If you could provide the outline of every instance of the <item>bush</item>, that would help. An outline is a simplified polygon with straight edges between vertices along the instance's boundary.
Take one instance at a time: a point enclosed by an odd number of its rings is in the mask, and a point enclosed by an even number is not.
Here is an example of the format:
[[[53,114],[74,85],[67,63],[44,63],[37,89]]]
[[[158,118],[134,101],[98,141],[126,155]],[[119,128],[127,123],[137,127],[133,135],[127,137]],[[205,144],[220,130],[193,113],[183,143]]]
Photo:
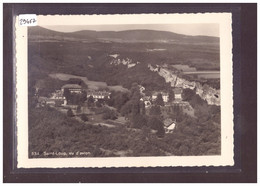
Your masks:
[[[134,128],[138,128],[140,129],[147,125],[147,120],[145,116],[145,115],[138,114],[133,116],[132,115],[131,121],[133,129]]]
[[[155,104],[159,106],[164,106],[164,103],[161,92],[160,94],[157,95],[157,99],[155,100]]]
[[[81,114],[81,120],[84,121],[84,122],[89,120],[86,114]]]
[[[151,117],[149,120],[148,124],[151,129],[153,129],[157,131],[157,136],[159,137],[163,137],[165,133],[164,126],[163,122],[161,121],[156,117]]]
[[[161,115],[161,111],[160,106],[155,105],[157,106],[152,106],[150,110],[150,115],[160,116]]]
[[[102,108],[102,103],[99,99],[96,103],[96,107],[100,108],[101,106]]]
[[[115,111],[108,109],[106,109],[104,113],[102,118],[106,120],[108,119],[112,119],[113,120],[117,119],[117,115],[116,115]]]
[[[68,117],[73,117],[74,115],[72,110],[70,109],[72,108],[68,109],[67,114]]]
[[[78,105],[76,111],[78,113],[82,112],[81,111],[81,107],[82,106]]]

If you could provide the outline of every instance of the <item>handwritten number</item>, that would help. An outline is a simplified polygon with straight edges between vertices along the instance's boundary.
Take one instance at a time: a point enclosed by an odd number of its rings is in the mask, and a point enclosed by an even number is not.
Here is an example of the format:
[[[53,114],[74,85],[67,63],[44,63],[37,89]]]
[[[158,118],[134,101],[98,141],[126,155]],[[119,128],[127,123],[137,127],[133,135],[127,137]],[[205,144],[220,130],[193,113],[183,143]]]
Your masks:
[[[20,19],[20,25],[22,25],[31,24],[36,22],[36,19],[34,18],[30,19]]]

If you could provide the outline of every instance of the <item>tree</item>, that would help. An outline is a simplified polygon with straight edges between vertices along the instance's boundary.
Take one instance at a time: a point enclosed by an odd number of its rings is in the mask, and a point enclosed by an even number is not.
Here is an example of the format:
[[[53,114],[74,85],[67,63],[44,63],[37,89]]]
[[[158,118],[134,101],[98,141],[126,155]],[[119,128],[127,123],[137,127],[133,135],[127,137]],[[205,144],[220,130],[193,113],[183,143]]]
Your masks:
[[[147,125],[147,120],[145,116],[146,115],[136,114],[138,115],[133,115],[131,119],[132,126],[133,128],[137,128],[141,129],[142,127]]]
[[[125,116],[129,115],[132,111],[132,101],[129,101],[125,104],[124,104],[120,111],[120,113],[124,116]]]
[[[113,97],[114,101],[114,105],[119,111],[123,105],[129,100],[129,97],[127,93],[117,92],[115,97]]]
[[[164,102],[162,96],[162,95],[160,92],[157,96],[157,98],[155,102],[155,104],[160,106],[164,106]]]
[[[140,101],[138,100],[133,100],[132,103],[132,110],[131,111],[133,115],[137,115],[140,114]]]
[[[148,124],[151,128],[152,129],[156,130],[157,132],[157,136],[159,137],[163,137],[165,133],[164,126],[163,122],[156,117],[151,117],[149,120]]]
[[[182,96],[183,100],[186,101],[190,101],[196,94],[194,90],[188,89],[183,89]]]
[[[168,92],[169,92],[169,102],[171,102],[175,100],[175,96],[173,91],[172,90],[171,88]]]
[[[92,107],[94,104],[94,100],[93,96],[91,96],[87,99],[87,103],[88,107]]]
[[[71,109],[70,107],[67,112],[67,116],[69,117],[73,117],[74,115],[72,110]]]
[[[86,114],[81,114],[81,120],[85,122],[86,121],[88,121],[88,118]]]
[[[107,96],[106,95],[105,100],[106,104],[110,106],[114,106],[115,105],[115,101],[117,96],[115,91],[112,91],[110,95],[110,99],[109,100]]]
[[[76,111],[78,113],[82,112],[81,111],[81,107],[82,106],[78,105]]]
[[[64,90],[64,93],[63,94],[67,101],[71,101],[71,98],[72,96],[70,92],[66,87]]]
[[[146,114],[145,107],[145,103],[141,101],[140,102],[140,114],[146,115],[144,114]]]
[[[98,100],[96,103],[96,107],[100,107],[98,108],[102,107],[102,101]]]
[[[116,115],[115,111],[112,110],[107,108],[107,110],[106,108],[102,118],[106,120],[108,119],[112,119],[113,120],[117,119],[117,115]]]
[[[155,105],[156,106],[152,106],[150,110],[150,115],[160,116],[161,115],[161,111],[159,106]]]
[[[106,97],[105,95],[104,99],[104,103],[108,104],[109,99],[110,100],[107,95]]]
[[[82,103],[86,101],[87,99],[87,95],[86,91],[82,91],[80,98],[80,102]]]
[[[70,84],[77,84],[87,89],[88,87],[84,82],[82,79],[76,78],[70,78],[67,82]]]
[[[70,103],[74,105],[78,105],[82,104],[81,100],[81,96],[82,95],[73,93],[72,95],[71,93],[71,98]]]
[[[179,122],[183,120],[184,119],[184,115],[183,112],[182,107],[181,107],[178,105],[174,105],[173,108],[173,118],[176,119],[177,122]]]
[[[134,97],[132,96],[136,93],[139,93],[140,95],[140,91],[139,88],[138,83],[134,82],[131,87],[130,92],[130,97]]]

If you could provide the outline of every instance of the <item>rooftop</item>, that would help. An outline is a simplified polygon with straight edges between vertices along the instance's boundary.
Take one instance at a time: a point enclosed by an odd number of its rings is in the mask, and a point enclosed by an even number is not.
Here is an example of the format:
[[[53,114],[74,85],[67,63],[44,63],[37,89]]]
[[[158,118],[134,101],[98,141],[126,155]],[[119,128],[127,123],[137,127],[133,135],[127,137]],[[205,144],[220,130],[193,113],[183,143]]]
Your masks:
[[[66,84],[62,86],[62,89],[67,88],[73,88],[78,89],[82,88],[80,85],[76,84]]]
[[[141,100],[146,101],[150,101],[151,99],[151,97],[147,96],[145,96],[141,98]]]
[[[163,96],[168,96],[170,94],[163,92],[155,92],[151,95],[156,96],[159,94],[161,94]]]
[[[87,95],[96,95],[105,96],[109,96],[111,93],[110,92],[102,91],[89,91],[88,90]]]
[[[175,123],[173,123],[166,129],[171,130],[173,130],[175,127]]]
[[[173,123],[172,119],[168,118],[163,121],[164,125],[168,127],[169,126],[172,124],[173,124]]]
[[[181,94],[182,93],[182,89],[178,88],[175,88],[174,91],[175,94]]]

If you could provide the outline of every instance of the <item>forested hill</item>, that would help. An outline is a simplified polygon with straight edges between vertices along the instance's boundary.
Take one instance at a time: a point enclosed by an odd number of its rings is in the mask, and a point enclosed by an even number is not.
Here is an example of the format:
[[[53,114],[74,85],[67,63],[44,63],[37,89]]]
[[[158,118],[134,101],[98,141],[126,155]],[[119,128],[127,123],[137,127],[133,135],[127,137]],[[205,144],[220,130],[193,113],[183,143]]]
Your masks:
[[[85,77],[92,81],[98,81],[105,82],[110,86],[122,85],[125,88],[131,88],[132,83],[137,83],[152,91],[161,91],[167,88],[165,80],[155,72],[150,71],[148,67],[149,63],[153,66],[166,64],[170,66],[176,64],[181,64],[190,66],[202,70],[219,70],[220,63],[219,62],[220,57],[219,48],[219,38],[202,36],[187,36],[165,31],[139,30],[132,30],[116,32],[112,31],[102,32],[90,31],[86,30],[70,33],[57,32],[40,27],[30,27],[28,30],[29,37],[28,50],[28,68],[30,79],[35,81],[46,78],[49,74],[58,73],[62,73]]]
[[[219,42],[219,37],[201,36],[191,36],[173,33],[173,32],[162,31],[148,30],[137,30],[115,31],[97,31],[85,30],[74,32],[67,33],[50,30],[42,27],[37,26],[29,29],[28,34],[30,39],[64,39],[62,40],[70,39],[68,40],[76,39],[76,40],[80,39],[94,41],[102,41],[125,42],[162,42],[177,43],[181,42],[190,43],[207,43],[218,44]]]

